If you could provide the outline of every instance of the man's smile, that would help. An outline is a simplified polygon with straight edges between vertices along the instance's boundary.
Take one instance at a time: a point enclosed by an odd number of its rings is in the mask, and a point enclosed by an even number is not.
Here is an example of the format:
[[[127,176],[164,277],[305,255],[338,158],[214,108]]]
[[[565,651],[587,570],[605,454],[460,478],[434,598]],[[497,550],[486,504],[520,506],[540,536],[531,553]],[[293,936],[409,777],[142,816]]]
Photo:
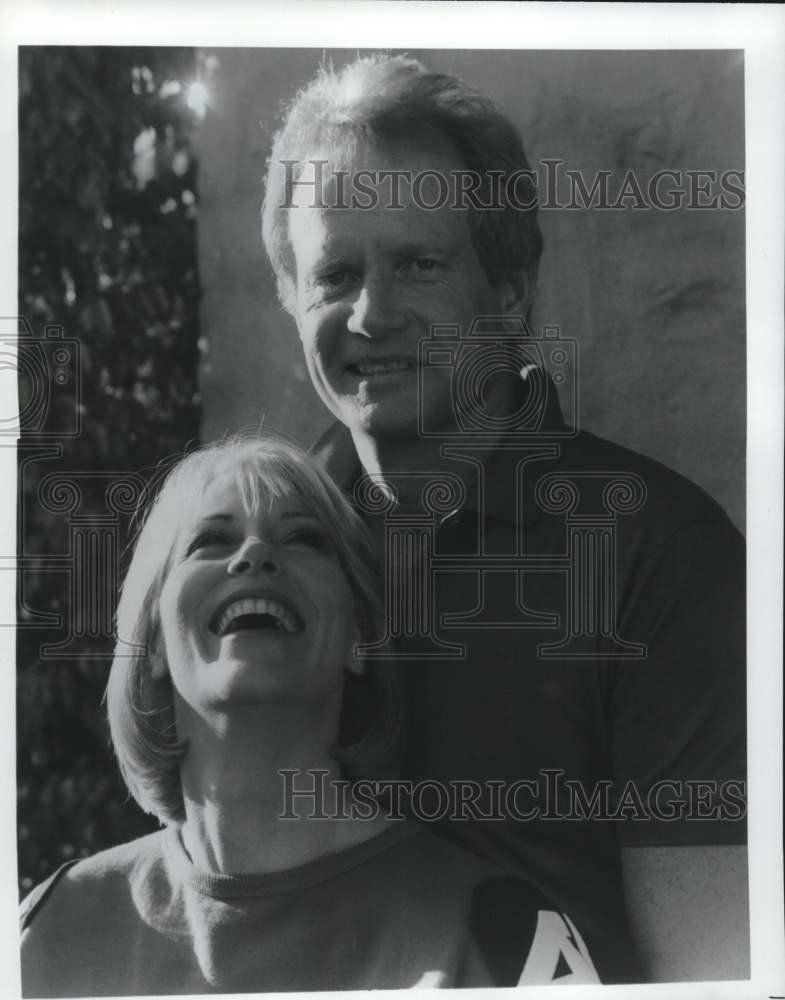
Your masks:
[[[371,378],[409,371],[413,371],[416,367],[416,361],[412,358],[396,356],[384,358],[361,360],[347,363],[345,369],[350,375],[363,378]]]

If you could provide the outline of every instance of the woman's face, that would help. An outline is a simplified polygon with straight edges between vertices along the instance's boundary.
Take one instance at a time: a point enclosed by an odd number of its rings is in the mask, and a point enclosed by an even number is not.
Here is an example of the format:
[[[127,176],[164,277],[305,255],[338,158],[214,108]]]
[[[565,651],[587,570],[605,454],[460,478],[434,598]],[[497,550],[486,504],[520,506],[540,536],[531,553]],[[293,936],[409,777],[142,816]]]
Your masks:
[[[352,657],[352,647],[357,638],[352,593],[341,564],[320,523],[295,492],[271,504],[263,497],[255,514],[247,513],[232,469],[210,483],[179,531],[170,569],[160,596],[162,647],[153,659],[155,677],[169,671],[177,694],[197,711],[290,700],[320,704],[340,698],[345,668],[359,670]]]

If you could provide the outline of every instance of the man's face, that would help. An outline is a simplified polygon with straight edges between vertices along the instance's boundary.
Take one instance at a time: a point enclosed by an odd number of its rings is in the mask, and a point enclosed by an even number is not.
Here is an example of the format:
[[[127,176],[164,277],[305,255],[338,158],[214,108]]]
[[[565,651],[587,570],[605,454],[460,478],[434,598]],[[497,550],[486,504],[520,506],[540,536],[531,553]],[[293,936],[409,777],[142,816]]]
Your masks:
[[[390,180],[373,187],[378,196],[375,208],[315,208],[313,187],[295,187],[295,208],[290,210],[290,237],[296,264],[296,317],[307,366],[315,389],[332,413],[352,430],[379,436],[415,433],[418,424],[418,345],[436,324],[457,324],[465,334],[477,315],[501,315],[503,290],[491,287],[471,241],[468,211],[446,205],[431,211],[420,206],[438,201],[436,183],[424,185],[416,205],[408,182],[400,183],[400,208],[390,208]],[[392,150],[371,150],[362,168],[371,171],[408,170],[414,175],[425,170],[439,170],[447,176],[461,166],[450,149],[426,151],[399,146]],[[450,366],[433,366],[422,370],[424,416],[430,428],[454,428]],[[310,164],[300,179],[313,181]],[[350,177],[346,183],[347,203],[351,192]]]

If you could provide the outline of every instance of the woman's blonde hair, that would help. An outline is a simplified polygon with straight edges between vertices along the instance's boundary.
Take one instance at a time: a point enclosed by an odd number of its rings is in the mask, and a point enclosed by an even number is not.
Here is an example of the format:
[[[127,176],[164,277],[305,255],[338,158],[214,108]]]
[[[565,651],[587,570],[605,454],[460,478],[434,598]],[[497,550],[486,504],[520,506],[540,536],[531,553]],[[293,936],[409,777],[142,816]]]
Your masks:
[[[179,462],[161,480],[139,528],[116,614],[116,645],[106,693],[106,700],[112,740],[125,783],[139,805],[165,823],[183,822],[184,808],[180,784],[180,763],[187,749],[176,733],[171,681],[153,679],[149,654],[155,648],[160,633],[159,598],[170,567],[180,525],[208,484],[220,475],[234,473],[247,513],[254,514],[263,500],[269,502],[294,491],[320,523],[345,572],[354,600],[354,612],[362,643],[379,639],[382,621],[382,562],[360,517],[327,474],[312,458],[291,443],[270,437],[248,439],[237,437],[200,449]],[[349,778],[388,774],[395,762],[400,724],[400,697],[391,662],[370,660],[362,681],[362,695],[352,697],[354,712],[360,703],[366,719],[342,719],[342,730],[361,734],[347,746],[333,750]]]

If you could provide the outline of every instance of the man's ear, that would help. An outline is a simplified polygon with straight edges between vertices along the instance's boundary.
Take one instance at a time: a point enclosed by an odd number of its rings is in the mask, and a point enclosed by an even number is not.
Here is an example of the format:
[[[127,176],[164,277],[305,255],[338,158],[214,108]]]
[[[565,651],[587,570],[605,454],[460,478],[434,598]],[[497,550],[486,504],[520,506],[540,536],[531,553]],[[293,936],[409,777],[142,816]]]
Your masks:
[[[502,314],[527,318],[533,302],[537,276],[533,271],[523,270],[515,273],[500,285],[500,303]]]
[[[151,667],[151,677],[155,680],[160,680],[169,676],[169,670],[162,636],[159,630],[150,645],[148,657]]]

